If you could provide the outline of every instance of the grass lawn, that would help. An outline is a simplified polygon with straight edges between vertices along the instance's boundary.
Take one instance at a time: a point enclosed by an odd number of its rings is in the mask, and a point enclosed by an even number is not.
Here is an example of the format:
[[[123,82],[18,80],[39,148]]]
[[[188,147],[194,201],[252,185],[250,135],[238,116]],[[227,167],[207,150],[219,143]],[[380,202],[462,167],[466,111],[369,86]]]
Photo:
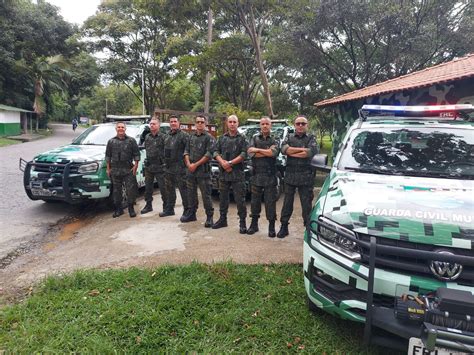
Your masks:
[[[0,136],[0,147],[5,146],[21,143],[21,141],[5,138],[1,138]]]
[[[323,313],[313,314],[307,308],[301,265],[238,265],[230,263],[207,265],[194,263],[186,266],[167,266],[152,270],[135,269],[100,271],[83,271],[61,278],[48,278],[30,298],[19,304],[3,308],[0,312],[0,353],[4,350],[8,353],[56,352],[160,352],[181,353],[188,352],[211,353],[235,352],[240,353],[280,353],[293,352],[316,353],[356,353],[367,352],[361,342],[363,326],[341,320]]]

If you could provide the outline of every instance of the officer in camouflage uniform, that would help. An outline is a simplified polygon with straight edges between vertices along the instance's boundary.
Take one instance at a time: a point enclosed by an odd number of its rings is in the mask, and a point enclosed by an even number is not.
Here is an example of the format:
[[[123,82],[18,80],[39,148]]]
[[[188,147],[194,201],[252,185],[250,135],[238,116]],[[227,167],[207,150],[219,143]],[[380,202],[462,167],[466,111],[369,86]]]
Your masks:
[[[122,186],[124,185],[126,190],[128,205],[128,209],[130,217],[135,217],[134,205],[138,191],[138,187],[136,178],[136,174],[140,158],[140,152],[136,140],[126,135],[126,124],[123,122],[118,122],[115,127],[117,135],[109,140],[106,147],[106,151],[107,175],[111,178],[113,186],[113,199],[115,207],[114,218],[118,217],[123,214],[122,201]]]
[[[153,211],[152,203],[153,199],[154,183],[155,179],[157,180],[159,185],[163,207],[166,206],[166,199],[164,191],[164,146],[166,135],[160,132],[160,123],[159,119],[154,117],[149,121],[150,132],[145,136],[144,145],[146,150],[145,173],[145,199],[146,203],[145,207],[141,210],[141,214],[145,214],[149,212]]]
[[[170,216],[175,214],[174,209],[176,201],[176,186],[178,187],[184,208],[183,216],[189,213],[189,208],[186,184],[186,168],[183,157],[188,138],[188,135],[184,132],[180,130],[180,123],[177,116],[170,116],[170,131],[166,136],[164,148],[165,166],[165,184],[166,204],[163,211],[158,215],[161,217]]]
[[[214,156],[220,165],[219,185],[220,201],[220,219],[211,227],[215,229],[227,227],[227,215],[229,203],[229,197],[230,187],[232,187],[235,201],[237,205],[238,213],[240,219],[239,230],[241,234],[246,234],[247,230],[246,225],[246,216],[247,212],[245,202],[245,185],[244,162],[247,153],[247,143],[244,137],[237,131],[238,125],[238,119],[236,115],[232,115],[227,118],[228,132],[221,136],[217,142]]]
[[[251,224],[246,233],[251,235],[259,231],[258,222],[261,210],[262,198],[264,198],[266,217],[269,222],[268,236],[272,238],[276,236],[275,230],[276,212],[277,188],[277,181],[276,158],[279,153],[279,142],[270,134],[272,123],[270,117],[262,117],[260,121],[260,132],[252,137],[249,143],[248,154],[252,159],[253,173],[251,180],[251,215],[252,219]]]
[[[206,118],[203,116],[196,116],[195,121],[196,131],[191,134],[188,140],[184,154],[185,163],[187,168],[187,182],[188,200],[190,208],[189,213],[181,218],[181,222],[185,223],[187,222],[196,221],[196,213],[198,206],[197,186],[199,186],[207,218],[205,222],[205,227],[210,228],[213,223],[213,213],[214,211],[211,198],[212,187],[211,178],[211,169],[209,161],[212,157],[213,150],[215,143],[214,139],[206,130]]]
[[[289,220],[293,211],[294,196],[297,188],[299,193],[302,210],[302,214],[305,226],[307,225],[312,206],[315,171],[310,165],[312,157],[318,153],[318,147],[314,135],[307,133],[308,127],[308,122],[305,116],[297,116],[295,120],[295,133],[288,135],[282,145],[282,153],[287,155],[287,161],[285,173],[285,192],[284,201],[281,213],[281,227],[277,235],[278,238],[285,238],[289,233],[288,228]]]

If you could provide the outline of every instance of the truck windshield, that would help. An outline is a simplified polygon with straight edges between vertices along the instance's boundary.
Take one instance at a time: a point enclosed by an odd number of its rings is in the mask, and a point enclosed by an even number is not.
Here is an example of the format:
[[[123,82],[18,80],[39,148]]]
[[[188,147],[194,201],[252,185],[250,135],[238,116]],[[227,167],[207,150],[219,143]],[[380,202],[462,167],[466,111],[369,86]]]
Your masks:
[[[471,129],[453,128],[426,128],[400,129],[378,128],[376,129],[360,129],[353,132],[347,144],[342,152],[338,167],[341,169],[390,175],[420,176],[470,179],[474,179],[474,133]]]
[[[72,143],[74,145],[106,145],[109,139],[110,139],[116,135],[115,125],[105,124],[107,125],[101,125],[93,126],[89,128],[76,138]],[[139,126],[127,125],[126,133],[127,135],[136,139],[139,132]]]

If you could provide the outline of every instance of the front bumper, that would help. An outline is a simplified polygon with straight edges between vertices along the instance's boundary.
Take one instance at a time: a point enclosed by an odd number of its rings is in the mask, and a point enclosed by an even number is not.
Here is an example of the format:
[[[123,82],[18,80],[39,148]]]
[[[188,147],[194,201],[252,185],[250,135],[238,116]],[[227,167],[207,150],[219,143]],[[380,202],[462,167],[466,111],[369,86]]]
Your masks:
[[[26,193],[31,200],[62,201],[72,204],[76,204],[91,199],[108,197],[110,194],[110,180],[101,179],[99,175],[104,173],[99,169],[96,174],[82,174],[78,173],[78,168],[80,164],[70,162],[65,164],[37,163],[32,161],[28,162],[20,158],[19,167],[24,172],[23,179],[23,183]]]
[[[371,340],[372,328],[400,339],[392,347],[406,348],[409,337],[426,338],[428,326],[408,325],[398,320],[394,314],[394,308],[395,298],[405,294],[417,295],[430,293],[442,287],[468,291],[474,294],[474,287],[454,282],[443,282],[433,278],[408,275],[378,268],[374,265],[364,265],[359,262],[355,262],[320,243],[312,230],[308,228],[305,235],[304,252],[304,278],[306,291],[310,301],[327,312],[339,316],[344,319],[366,323],[367,343]],[[463,256],[463,261],[474,265],[474,257],[467,258]],[[376,254],[376,246],[374,246],[374,261]]]

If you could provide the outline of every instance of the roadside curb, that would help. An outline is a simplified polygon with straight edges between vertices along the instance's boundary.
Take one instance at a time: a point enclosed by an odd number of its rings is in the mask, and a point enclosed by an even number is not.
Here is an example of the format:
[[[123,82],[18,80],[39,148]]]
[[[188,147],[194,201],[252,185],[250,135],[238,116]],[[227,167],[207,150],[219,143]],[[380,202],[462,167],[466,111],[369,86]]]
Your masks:
[[[23,135],[13,136],[8,136],[7,138],[9,139],[21,141],[23,143],[37,140],[45,137],[46,136],[35,134],[21,134]]]

